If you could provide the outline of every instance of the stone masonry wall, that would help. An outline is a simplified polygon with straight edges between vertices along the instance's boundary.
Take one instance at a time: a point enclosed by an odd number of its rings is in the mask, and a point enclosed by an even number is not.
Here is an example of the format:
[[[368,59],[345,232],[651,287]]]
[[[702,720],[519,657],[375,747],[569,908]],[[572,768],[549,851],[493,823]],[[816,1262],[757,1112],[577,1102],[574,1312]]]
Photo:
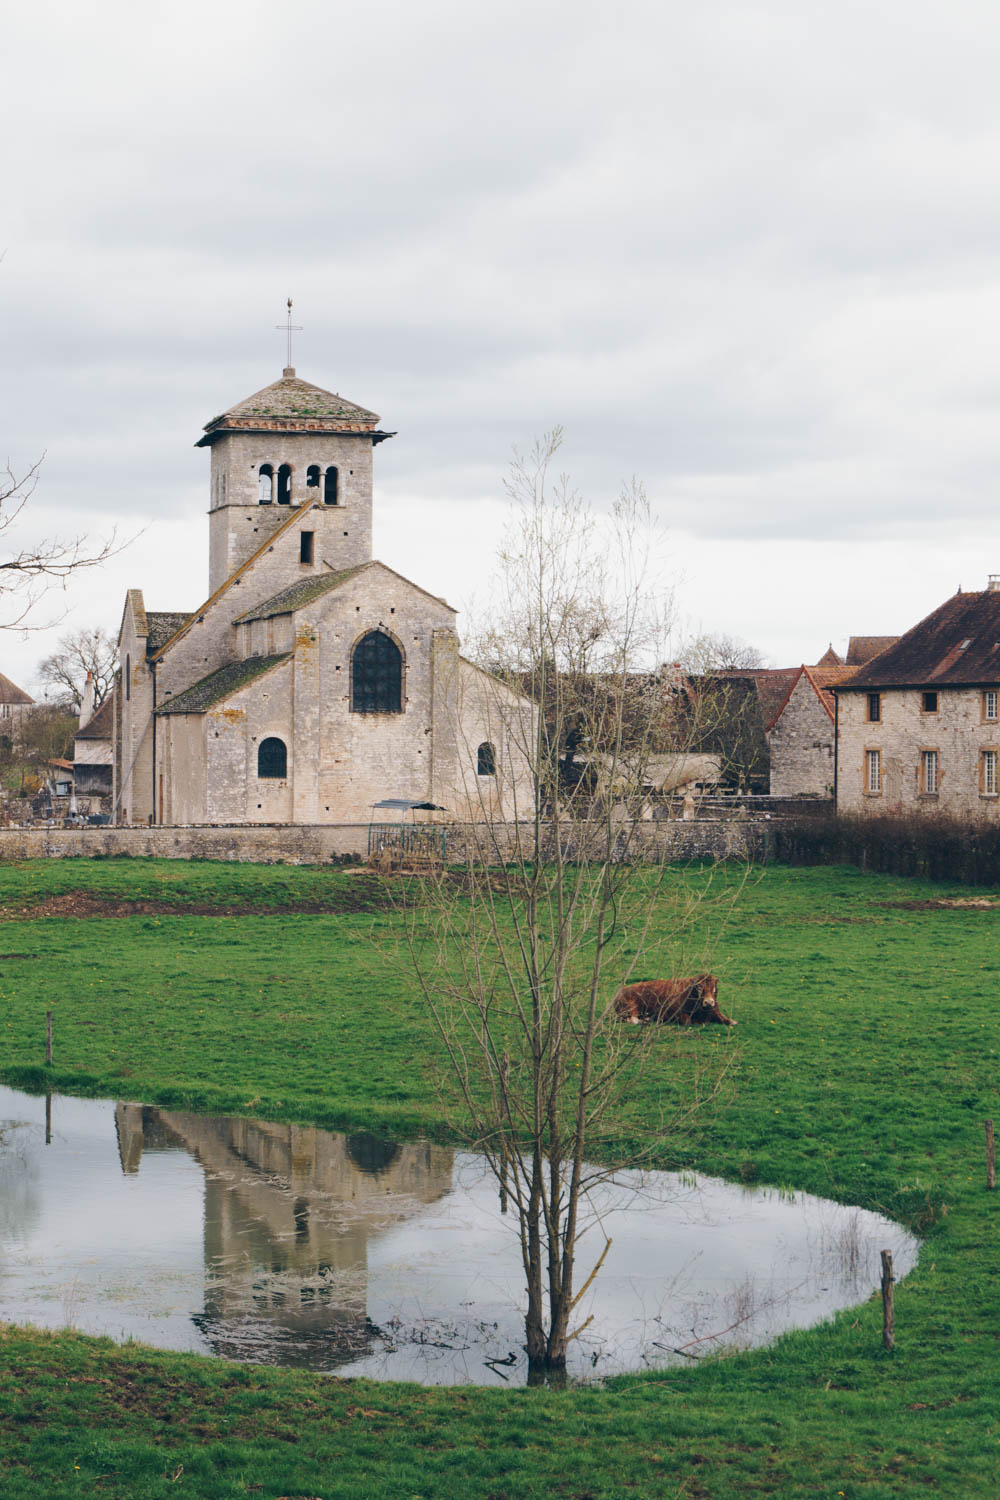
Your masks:
[[[834,780],[834,725],[807,676],[801,673],[784,709],[769,735],[770,759],[770,791],[773,796],[788,797],[809,794],[824,797],[832,795]]]
[[[293,826],[186,827],[47,829],[0,829],[0,862],[39,858],[108,857],[154,857],[172,859],[201,859],[268,864],[323,864],[349,856],[367,857],[368,824]],[[771,839],[768,825],[704,820],[695,823],[642,826],[641,836],[652,852],[664,848],[669,859],[747,857],[766,859]],[[448,828],[450,858],[461,859],[465,835],[462,825]]]
[[[838,813],[885,815],[906,813],[940,815],[983,821],[1000,820],[1000,798],[981,791],[981,753],[985,748],[1000,751],[1000,723],[984,719],[983,691],[978,688],[937,689],[938,712],[929,714],[922,709],[923,689],[888,690],[881,693],[881,719],[870,723],[867,692],[844,692],[838,695],[839,739],[837,799]],[[929,795],[923,786],[922,759],[924,750],[938,751],[938,793]],[[867,750],[881,751],[881,791],[867,792]]]
[[[288,515],[288,505],[259,505],[257,493],[260,463],[270,462],[276,476],[280,465],[287,463],[292,466],[291,505],[302,506],[313,500],[322,501],[322,489],[306,487],[306,471],[311,464],[338,468],[338,505],[318,504],[315,518],[317,566],[324,562],[337,571],[371,559],[373,459],[371,437],[327,434],[312,436],[289,433],[238,434],[226,436],[213,444],[211,492],[215,500],[210,515],[209,595],[214,592]]]

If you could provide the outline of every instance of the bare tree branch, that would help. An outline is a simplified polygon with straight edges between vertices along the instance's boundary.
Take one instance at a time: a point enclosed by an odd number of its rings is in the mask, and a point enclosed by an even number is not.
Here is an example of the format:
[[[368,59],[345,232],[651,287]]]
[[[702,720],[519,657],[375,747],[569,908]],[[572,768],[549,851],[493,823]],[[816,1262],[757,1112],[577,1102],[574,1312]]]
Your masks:
[[[65,587],[72,574],[99,566],[124,549],[134,538],[120,541],[115,528],[104,540],[94,541],[84,534],[68,537],[55,536],[36,543],[15,545],[13,530],[21,520],[38,482],[44,455],[21,473],[16,473],[8,460],[0,480],[0,629],[41,629],[52,623],[28,624],[28,618],[45,594],[55,587]]]

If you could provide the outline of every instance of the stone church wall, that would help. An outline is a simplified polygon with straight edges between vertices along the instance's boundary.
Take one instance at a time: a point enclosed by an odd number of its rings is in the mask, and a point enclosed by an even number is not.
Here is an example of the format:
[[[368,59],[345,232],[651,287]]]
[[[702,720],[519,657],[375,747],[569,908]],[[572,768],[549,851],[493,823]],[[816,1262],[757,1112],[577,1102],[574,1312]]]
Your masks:
[[[372,525],[373,447],[370,436],[353,437],[328,433],[304,439],[303,434],[237,433],[222,438],[212,446],[212,491],[214,507],[210,512],[210,549],[209,594],[246,560],[272,530],[288,518],[288,506],[258,504],[259,465],[270,462],[275,472],[284,463],[292,465],[292,505],[301,506],[318,496],[305,485],[308,465],[338,468],[338,505],[317,507],[317,553],[336,571],[371,559]],[[225,481],[225,503],[221,503],[223,477]]]

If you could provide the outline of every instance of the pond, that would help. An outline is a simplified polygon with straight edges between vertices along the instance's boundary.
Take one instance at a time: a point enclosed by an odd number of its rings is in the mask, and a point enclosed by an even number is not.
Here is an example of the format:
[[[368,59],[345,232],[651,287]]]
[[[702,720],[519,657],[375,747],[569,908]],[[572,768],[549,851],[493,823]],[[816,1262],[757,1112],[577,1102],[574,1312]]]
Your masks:
[[[524,1289],[514,1214],[502,1214],[495,1181],[481,1157],[422,1141],[403,1143],[241,1118],[209,1117],[134,1104],[29,1095],[0,1087],[0,1319],[145,1341],[158,1347],[349,1375],[437,1384],[518,1384],[526,1379],[521,1310]],[[746,1348],[865,1300],[878,1284],[880,1249],[891,1249],[898,1276],[915,1264],[918,1243],[898,1225],[880,1216],[799,1193],[785,1194],[663,1172],[621,1172],[592,1192],[577,1264],[580,1287],[609,1236],[614,1243],[578,1314],[593,1319],[571,1346],[571,1375],[590,1378],[686,1361],[718,1348]]]

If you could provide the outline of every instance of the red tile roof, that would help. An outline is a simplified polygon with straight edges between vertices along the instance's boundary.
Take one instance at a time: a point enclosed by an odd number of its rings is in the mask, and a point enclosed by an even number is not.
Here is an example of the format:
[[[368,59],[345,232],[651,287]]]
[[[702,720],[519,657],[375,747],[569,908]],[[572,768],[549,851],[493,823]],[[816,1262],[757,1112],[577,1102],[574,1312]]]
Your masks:
[[[1000,683],[1000,589],[955,594],[902,636],[898,641],[859,669],[851,681],[844,684],[846,690],[917,686],[968,686]]]

